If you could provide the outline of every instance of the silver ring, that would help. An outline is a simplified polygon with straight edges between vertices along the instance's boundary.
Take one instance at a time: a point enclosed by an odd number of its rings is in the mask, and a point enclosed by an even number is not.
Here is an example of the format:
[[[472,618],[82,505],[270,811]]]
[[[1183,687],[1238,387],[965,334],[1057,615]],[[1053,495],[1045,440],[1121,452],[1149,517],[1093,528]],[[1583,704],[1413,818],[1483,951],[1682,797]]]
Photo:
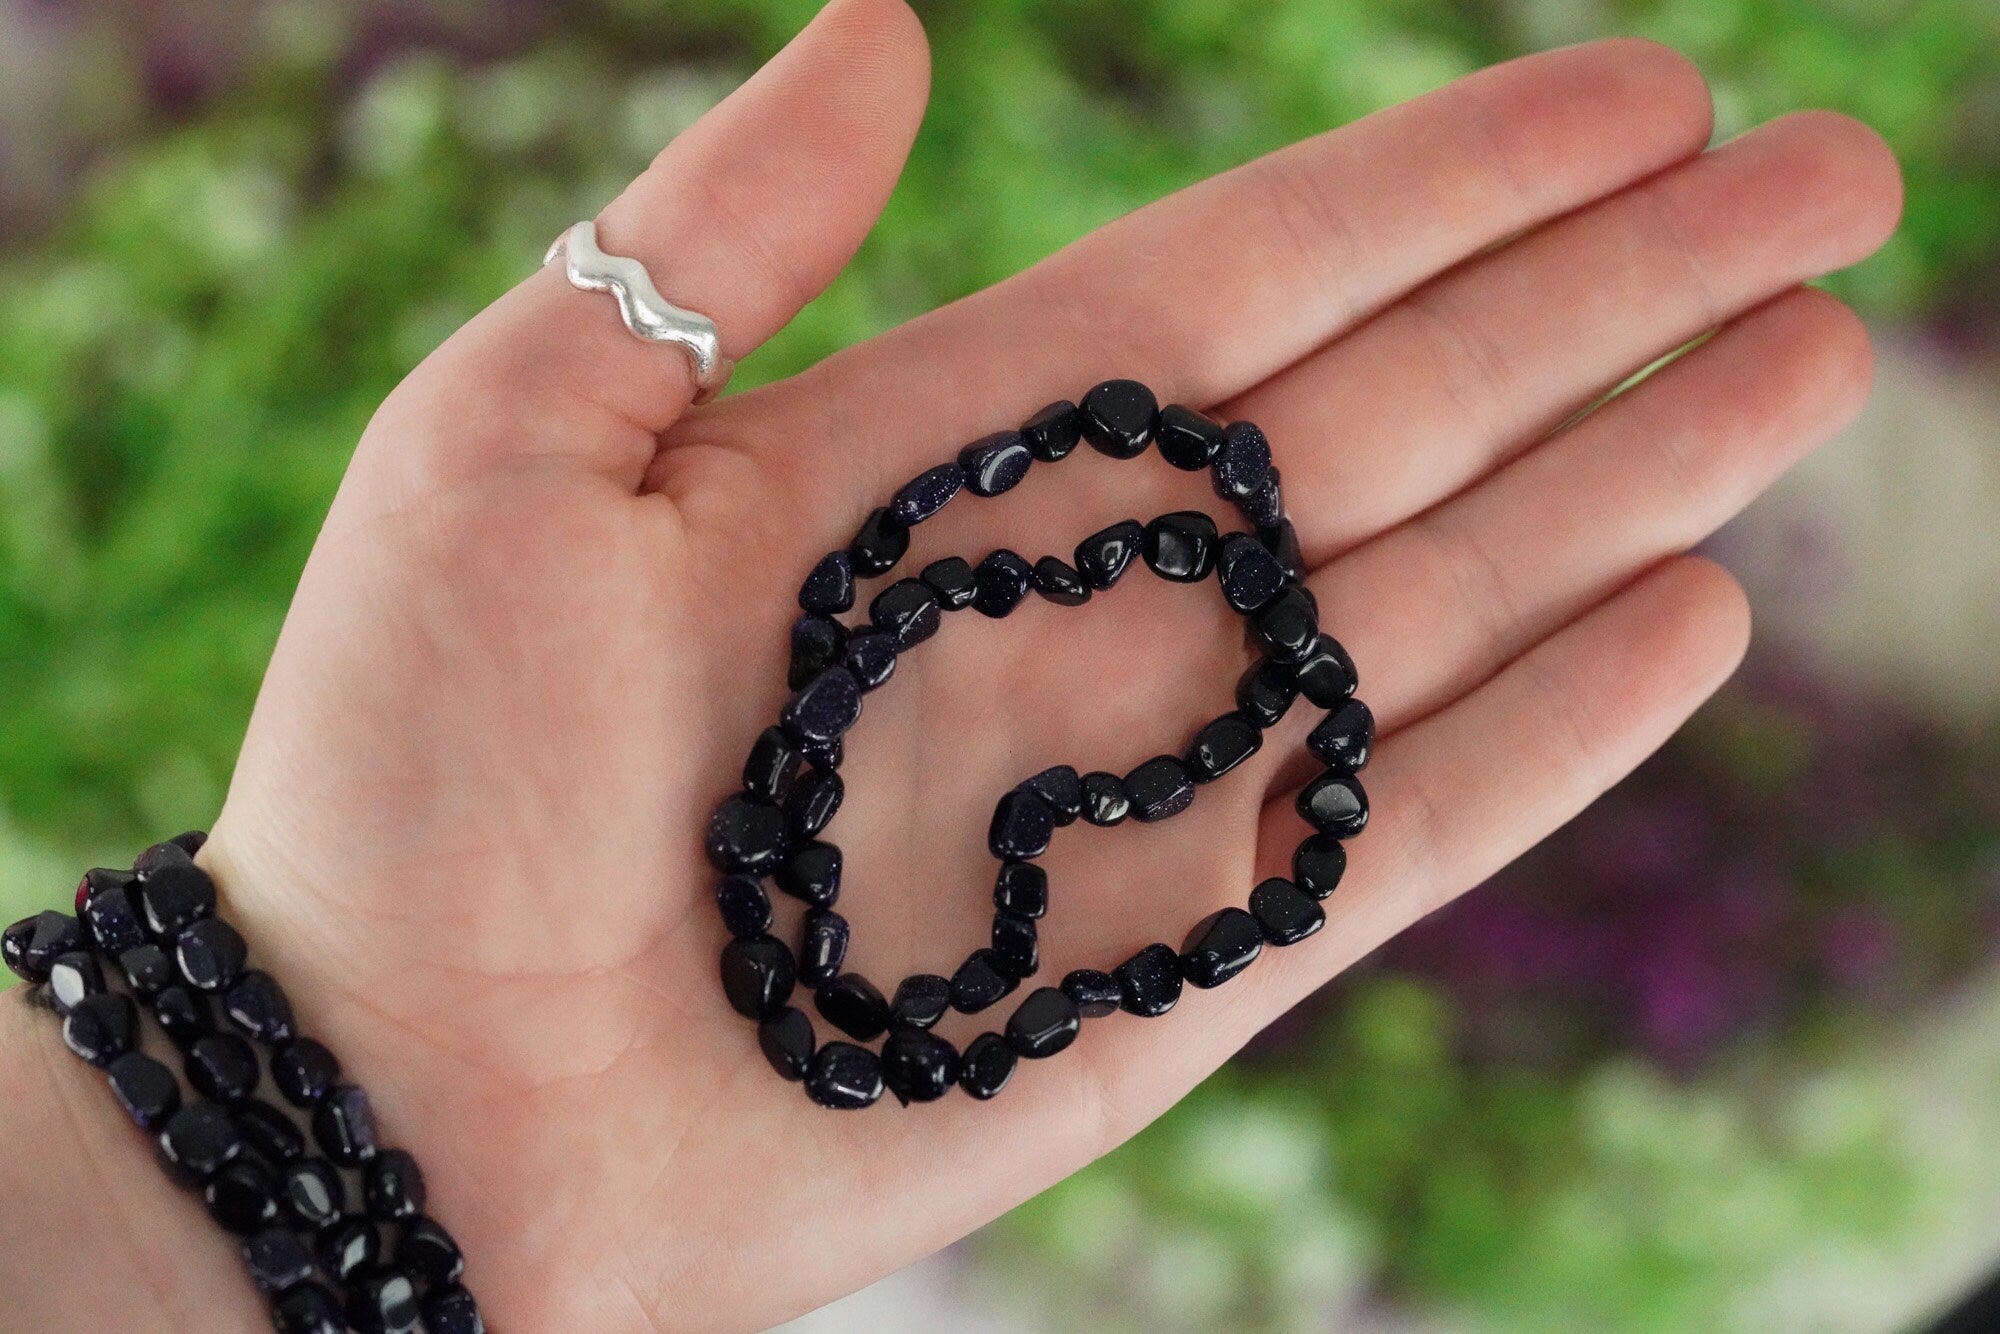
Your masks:
[[[713,319],[670,303],[659,293],[643,264],[632,258],[607,254],[598,248],[594,221],[578,221],[555,239],[545,256],[544,266],[564,256],[566,277],[575,288],[588,291],[608,291],[614,295],[626,328],[643,340],[676,344],[689,354],[697,388],[693,402],[705,403],[719,393],[730,377],[734,363],[721,352],[719,332]]]

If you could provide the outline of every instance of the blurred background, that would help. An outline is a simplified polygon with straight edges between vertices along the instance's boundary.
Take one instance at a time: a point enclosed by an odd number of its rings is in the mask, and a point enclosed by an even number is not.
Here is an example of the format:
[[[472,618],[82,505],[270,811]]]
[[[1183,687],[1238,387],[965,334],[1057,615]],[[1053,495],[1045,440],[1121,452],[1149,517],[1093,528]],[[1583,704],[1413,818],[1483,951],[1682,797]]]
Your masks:
[[[1724,136],[1796,105],[1836,106],[1875,123],[1905,161],[1907,222],[1880,256],[1831,280],[1879,332],[1880,388],[1867,417],[1714,544],[1751,588],[1760,634],[1741,676],[1654,760],[1547,845],[1315,997],[1133,1143],[947,1254],[799,1323],[801,1329],[1887,1330],[1906,1327],[2000,1257],[2000,440],[2000,6],[1989,0],[972,0],[920,5],[936,52],[935,100],[902,185],[853,267],[738,376],[753,385],[1009,273],[1101,222],[1189,181],[1518,52],[1621,31],[1673,42],[1708,70]],[[596,211],[651,154],[806,22],[814,6],[793,0],[393,3],[0,0],[0,919],[66,898],[76,871],[213,816],[292,586],[359,430],[384,392],[453,327],[531,269],[559,226]]]

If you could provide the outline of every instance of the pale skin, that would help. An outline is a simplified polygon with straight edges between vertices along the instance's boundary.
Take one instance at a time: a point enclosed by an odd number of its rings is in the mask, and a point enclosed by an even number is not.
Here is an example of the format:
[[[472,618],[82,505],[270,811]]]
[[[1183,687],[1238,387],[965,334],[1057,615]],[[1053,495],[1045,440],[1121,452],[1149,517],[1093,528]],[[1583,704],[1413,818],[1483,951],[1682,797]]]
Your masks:
[[[1750,631],[1744,594],[1720,567],[1685,553],[1858,412],[1871,374],[1867,336],[1839,301],[1799,284],[1870,254],[1896,225],[1899,173],[1874,133],[1832,113],[1795,113],[1710,150],[1711,100],[1697,70],[1664,47],[1619,40],[1535,55],[1283,150],[1117,220],[1022,274],[839,354],[796,378],[693,409],[686,359],[627,335],[610,300],[536,271],[414,370],[368,426],[300,585],[208,850],[229,914],[375,1101],[387,1136],[416,1152],[496,1330],[754,1329],[800,1314],[957,1239],[1134,1134],[1300,998],[1557,827],[1659,745],[1734,668]],[[1268,431],[1327,624],[1353,652],[1382,737],[1366,778],[1375,808],[1321,933],[1159,1019],[1102,1018],[1058,1059],[1025,1064],[998,1100],[832,1114],[776,1078],[721,995],[704,822],[784,696],[783,645],[798,579],[901,482],[969,440],[1114,374]],[[1049,763],[1124,771],[1223,709],[1247,651],[1217,596],[1138,578],[1076,611],[1033,601],[1004,623],[958,617],[869,700],[844,771],[850,964],[886,987],[910,971],[947,971],[982,939],[991,904],[984,824],[999,791]],[[925,37],[901,0],[837,0],[763,71],[677,140],[598,219],[604,248],[644,260],[668,297],[716,318],[731,356],[745,357],[830,281],[867,232],[896,178],[928,94]],[[254,1330],[265,1320],[227,1242],[150,1164],[142,1140],[59,1043],[47,1014],[0,1005],[4,1133],[0,1172],[0,1288],[23,1329]],[[1288,868],[1309,709],[1297,709],[1254,759],[1169,824],[1059,835],[1042,973],[1112,964]],[[910,563],[1004,546],[1059,554],[1110,521],[1221,502],[1155,458],[1119,463],[1083,450],[998,501],[959,500],[920,532]],[[1712,328],[1716,337],[1579,422],[1563,425],[1641,366]],[[1003,1019],[1007,1005],[942,1030],[961,1041]]]

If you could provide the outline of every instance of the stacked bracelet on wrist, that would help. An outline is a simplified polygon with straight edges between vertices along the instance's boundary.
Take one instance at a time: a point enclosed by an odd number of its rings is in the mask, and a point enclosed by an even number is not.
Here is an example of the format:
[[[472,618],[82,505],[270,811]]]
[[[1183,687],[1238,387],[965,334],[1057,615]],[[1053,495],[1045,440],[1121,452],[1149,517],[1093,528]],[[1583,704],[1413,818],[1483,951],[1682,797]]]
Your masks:
[[[409,1153],[380,1146],[366,1093],[341,1079],[340,1063],[323,1044],[299,1033],[290,1002],[274,978],[249,966],[247,944],[216,912],[217,886],[192,859],[206,837],[196,831],[145,850],[130,871],[92,869],[78,886],[74,916],[51,910],[15,923],[0,936],[0,957],[61,1016],[63,1041],[79,1058],[105,1071],[113,1093],[135,1123],[155,1138],[159,1160],[175,1181],[199,1190],[214,1221],[240,1238],[250,1277],[269,1298],[274,1326],[287,1334],[336,1334],[350,1327],[372,1334],[428,1329],[429,1334],[477,1334],[483,1327],[476,1305],[460,1281],[464,1261],[448,1231],[424,1214],[424,1178]],[[186,1097],[172,1068],[141,1051],[140,1006],[149,1011],[179,1056],[195,1097]],[[308,1123],[315,1156],[299,1119],[257,1096],[264,1065],[281,1097]],[[218,1027],[214,1011],[218,999],[227,1023]]]

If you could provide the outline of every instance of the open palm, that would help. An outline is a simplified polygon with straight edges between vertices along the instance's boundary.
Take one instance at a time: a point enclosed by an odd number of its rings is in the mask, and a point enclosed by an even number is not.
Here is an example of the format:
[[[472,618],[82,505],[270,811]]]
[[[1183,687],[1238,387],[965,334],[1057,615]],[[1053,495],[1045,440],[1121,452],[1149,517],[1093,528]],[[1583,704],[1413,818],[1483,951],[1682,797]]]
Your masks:
[[[1748,635],[1743,596],[1724,572],[1684,553],[1857,410],[1868,385],[1867,339],[1845,307],[1798,284],[1878,246],[1898,214],[1897,170],[1870,131],[1831,114],[1795,114],[1706,153],[1711,106],[1699,74],[1667,49],[1621,40],[1533,56],[1252,163],[1123,218],[1019,276],[840,354],[792,380],[691,410],[685,358],[627,335],[612,304],[541,270],[463,329],[396,390],[368,429],[301,583],[206,859],[258,952],[374,1095],[387,1134],[417,1152],[492,1323],[501,1330],[759,1327],[812,1307],[953,1240],[1136,1132],[1306,992],[1545,835],[1655,748],[1733,667]],[[1159,1019],[1094,1019],[1068,1054],[1024,1068],[998,1099],[828,1113],[776,1078],[722,995],[704,823],[785,694],[785,644],[799,578],[899,484],[973,439],[1113,375],[1268,432],[1326,624],[1354,654],[1382,736],[1369,777],[1375,812],[1321,934]],[[849,964],[886,987],[910,971],[948,971],[984,938],[992,871],[983,836],[995,796],[1047,764],[1125,771],[1223,709],[1248,652],[1219,597],[1141,578],[1068,611],[1035,599],[1003,622],[958,616],[869,699],[843,771]],[[643,259],[670,298],[714,316],[732,356],[746,355],[829,281],[873,222],[921,117],[928,72],[921,30],[899,0],[838,0],[758,76],[675,142],[598,220],[605,249]],[[1286,870],[1306,710],[1168,825],[1067,832],[1052,852],[1042,971],[1108,966]],[[918,531],[912,562],[1003,547],[1060,554],[1111,521],[1218,504],[1199,477],[1082,450],[996,501],[959,501]],[[1629,375],[1711,328],[1712,340],[1576,421]],[[944,1026],[961,1043],[993,1014]]]

